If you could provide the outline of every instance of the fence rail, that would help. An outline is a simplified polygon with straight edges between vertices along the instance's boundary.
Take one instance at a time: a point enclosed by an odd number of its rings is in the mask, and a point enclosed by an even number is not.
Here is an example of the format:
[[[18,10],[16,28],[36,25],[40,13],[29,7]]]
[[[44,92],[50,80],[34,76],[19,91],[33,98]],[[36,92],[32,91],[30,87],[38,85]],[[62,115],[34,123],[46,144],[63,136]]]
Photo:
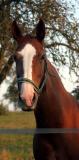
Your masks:
[[[39,128],[35,129],[12,129],[4,128],[6,129],[0,128],[0,134],[51,134],[58,133],[56,134],[61,133],[79,133],[79,128],[49,128],[51,129],[47,128],[43,128],[37,129]]]

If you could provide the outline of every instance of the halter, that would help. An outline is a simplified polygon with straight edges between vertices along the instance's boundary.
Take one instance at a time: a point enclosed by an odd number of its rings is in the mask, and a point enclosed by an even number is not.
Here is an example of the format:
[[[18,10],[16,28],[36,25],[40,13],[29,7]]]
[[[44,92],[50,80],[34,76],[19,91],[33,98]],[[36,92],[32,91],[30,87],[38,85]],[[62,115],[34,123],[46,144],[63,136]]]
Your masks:
[[[27,82],[33,85],[34,86],[34,90],[39,94],[41,93],[45,85],[47,78],[48,74],[47,63],[45,58],[44,60],[45,63],[44,68],[44,75],[43,76],[40,84],[39,87],[37,86],[36,85],[33,81],[27,78],[22,78],[24,77],[17,78],[17,82],[19,83],[23,83]]]

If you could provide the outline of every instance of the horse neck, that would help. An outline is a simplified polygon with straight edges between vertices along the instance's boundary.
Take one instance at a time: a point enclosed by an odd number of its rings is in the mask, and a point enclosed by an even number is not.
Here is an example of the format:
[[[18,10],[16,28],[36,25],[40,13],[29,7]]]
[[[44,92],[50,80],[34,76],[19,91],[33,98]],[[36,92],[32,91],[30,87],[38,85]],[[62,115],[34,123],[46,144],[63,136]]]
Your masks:
[[[65,89],[59,76],[55,68],[54,69],[54,65],[53,67],[49,61],[48,61],[47,65],[48,63],[48,80],[46,84],[46,85],[48,89],[50,85],[50,89],[52,93],[51,95],[53,96],[53,94],[56,98],[57,99],[62,99],[60,98],[64,95],[67,95],[68,93]]]
[[[52,102],[53,101],[55,105],[56,106],[58,102],[59,102],[63,103],[60,101],[63,101],[63,98],[61,97],[64,97],[68,95],[69,94],[65,89],[57,72],[55,68],[54,69],[54,65],[53,67],[49,61],[47,61],[47,65],[48,75],[46,83],[44,88],[43,89],[43,90],[39,97],[41,104],[41,108],[42,106],[42,102],[43,104],[45,99],[45,102],[51,98]]]
[[[60,79],[57,72],[53,66],[51,65],[49,61],[47,62],[48,70],[48,76],[45,87],[44,87],[42,92],[39,97],[37,105],[35,112],[36,120],[38,125],[36,126],[42,126],[44,122],[49,125],[51,126],[52,125],[51,123],[55,123],[53,125],[54,127],[56,123],[60,123],[58,122],[60,118],[59,116],[61,115],[60,113],[62,109],[62,105],[60,104],[63,104],[63,98],[62,98],[66,92]],[[52,119],[53,116],[53,121]],[[48,121],[50,122],[49,124]]]

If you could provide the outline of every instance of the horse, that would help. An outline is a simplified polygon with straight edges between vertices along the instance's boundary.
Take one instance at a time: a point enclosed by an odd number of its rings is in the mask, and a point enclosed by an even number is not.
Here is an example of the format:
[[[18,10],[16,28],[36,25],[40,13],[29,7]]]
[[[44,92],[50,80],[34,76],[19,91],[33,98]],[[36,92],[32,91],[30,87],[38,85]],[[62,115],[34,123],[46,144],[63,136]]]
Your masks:
[[[16,65],[16,70],[17,80],[19,95],[20,100],[22,100],[26,105],[26,107],[28,111],[33,109],[34,111],[35,118],[36,122],[36,128],[39,129],[55,129],[53,128],[60,129],[78,129],[79,127],[79,104],[75,98],[68,92],[66,90],[63,85],[58,73],[54,66],[51,64],[46,55],[45,46],[44,48],[45,29],[45,25],[44,20],[40,19],[36,26],[36,34],[37,35],[33,36],[30,34],[23,35],[16,21],[14,20],[12,24],[12,35],[14,39],[17,43],[17,46],[16,53],[13,54]],[[35,134],[33,140],[33,151],[35,160],[79,160],[79,133],[68,132],[62,133],[63,132],[56,133],[49,133],[48,134],[42,133]]]

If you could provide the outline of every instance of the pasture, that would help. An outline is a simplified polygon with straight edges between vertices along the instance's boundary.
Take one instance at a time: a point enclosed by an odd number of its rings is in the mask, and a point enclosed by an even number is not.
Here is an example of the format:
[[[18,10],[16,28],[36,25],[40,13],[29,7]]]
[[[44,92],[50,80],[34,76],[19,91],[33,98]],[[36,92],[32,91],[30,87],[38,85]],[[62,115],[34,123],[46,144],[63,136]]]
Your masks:
[[[18,135],[16,134],[17,135],[10,134],[12,135],[4,134],[0,134],[0,160],[34,160],[32,150],[33,135]],[[35,128],[35,122],[33,112],[28,112],[30,113],[24,112],[10,112],[6,115],[4,115],[0,116],[0,128],[2,128],[17,129],[22,128]]]

